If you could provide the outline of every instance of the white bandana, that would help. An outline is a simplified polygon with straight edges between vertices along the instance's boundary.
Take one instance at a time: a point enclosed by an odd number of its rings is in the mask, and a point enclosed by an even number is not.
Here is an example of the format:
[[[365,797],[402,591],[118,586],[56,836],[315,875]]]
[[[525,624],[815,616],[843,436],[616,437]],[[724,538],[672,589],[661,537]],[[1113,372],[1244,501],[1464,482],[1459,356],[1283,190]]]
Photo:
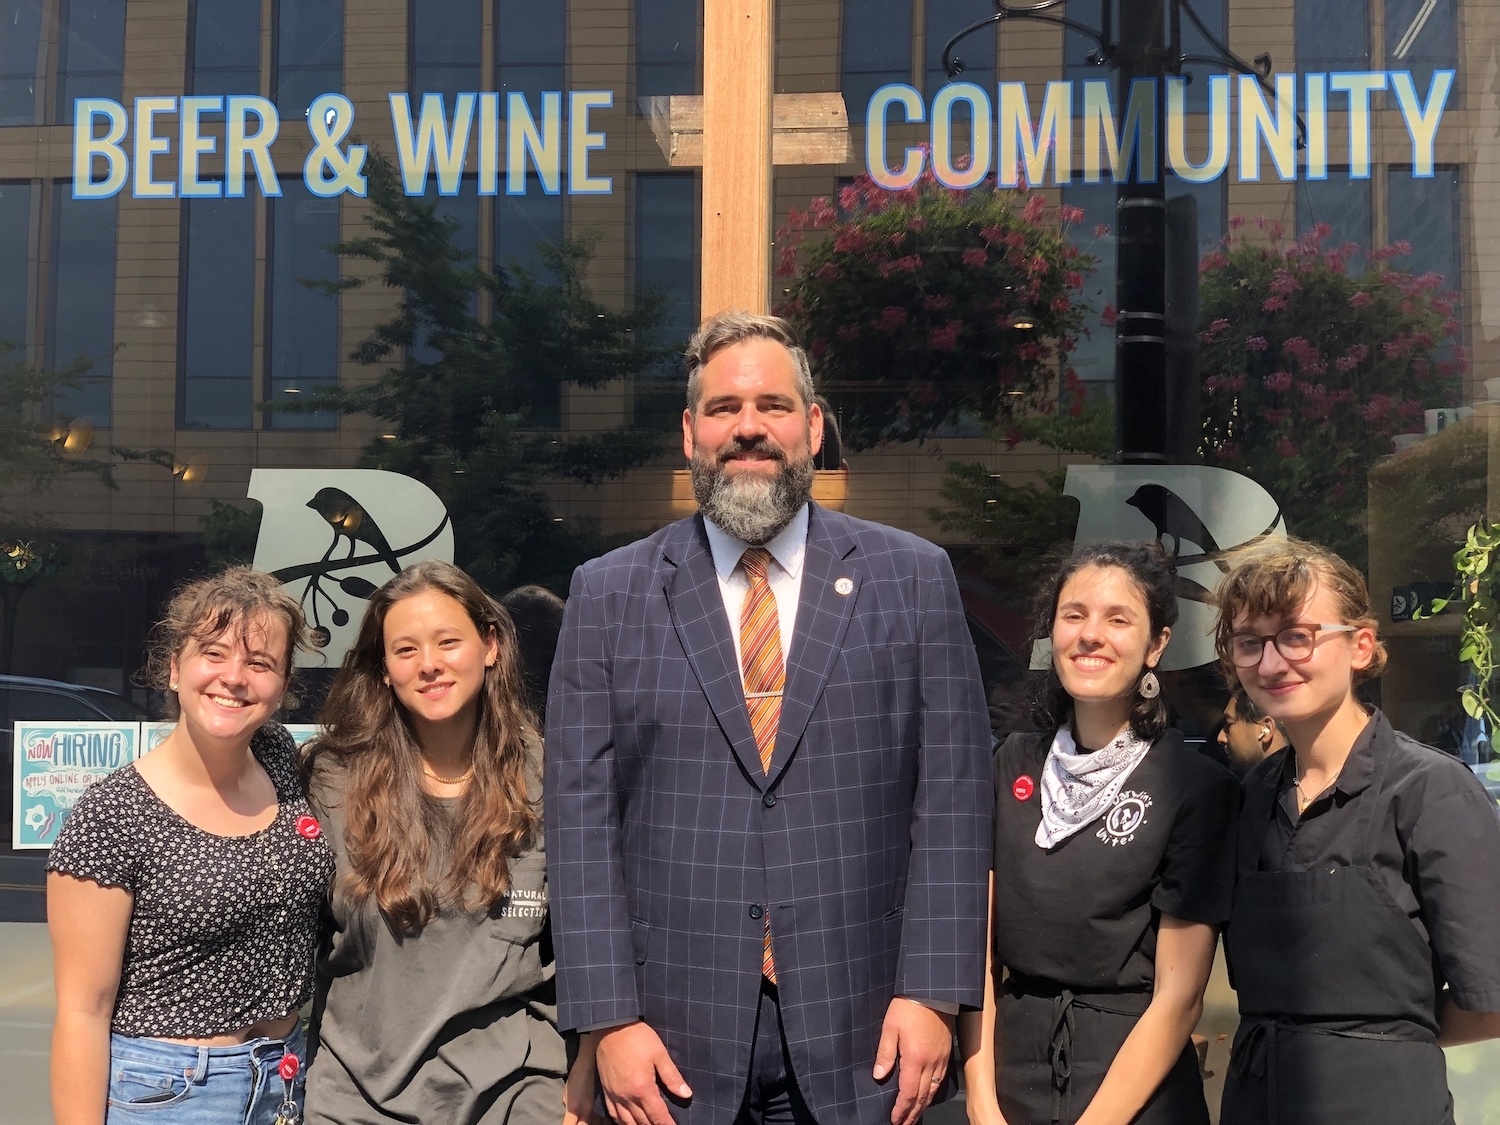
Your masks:
[[[1043,767],[1041,781],[1041,819],[1035,835],[1035,843],[1044,849],[1052,848],[1098,819],[1111,808],[1132,772],[1144,758],[1153,743],[1138,738],[1128,727],[1105,747],[1093,752],[1079,753],[1070,731],[1066,726],[1057,730]]]

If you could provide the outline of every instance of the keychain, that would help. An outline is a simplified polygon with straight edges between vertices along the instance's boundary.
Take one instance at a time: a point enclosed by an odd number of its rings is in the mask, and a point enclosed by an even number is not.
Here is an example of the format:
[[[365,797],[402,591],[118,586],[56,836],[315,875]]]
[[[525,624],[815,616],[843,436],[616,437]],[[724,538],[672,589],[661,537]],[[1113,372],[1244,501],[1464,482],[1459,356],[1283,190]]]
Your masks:
[[[284,1083],[284,1096],[273,1125],[300,1125],[300,1112],[293,1096],[294,1082],[300,1070],[300,1060],[295,1054],[288,1052],[283,1055],[278,1066],[278,1072]]]

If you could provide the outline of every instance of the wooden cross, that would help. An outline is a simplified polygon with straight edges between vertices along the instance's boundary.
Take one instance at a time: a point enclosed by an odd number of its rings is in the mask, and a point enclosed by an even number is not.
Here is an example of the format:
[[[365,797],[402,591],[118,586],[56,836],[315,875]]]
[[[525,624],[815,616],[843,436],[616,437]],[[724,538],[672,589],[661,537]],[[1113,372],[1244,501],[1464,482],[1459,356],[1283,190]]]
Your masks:
[[[731,307],[760,313],[768,310],[771,268],[773,165],[843,164],[849,157],[848,119],[841,93],[774,95],[774,0],[712,0],[704,5],[704,95],[649,98],[649,111],[654,135],[671,167],[702,167],[702,249],[700,313],[704,318]]]

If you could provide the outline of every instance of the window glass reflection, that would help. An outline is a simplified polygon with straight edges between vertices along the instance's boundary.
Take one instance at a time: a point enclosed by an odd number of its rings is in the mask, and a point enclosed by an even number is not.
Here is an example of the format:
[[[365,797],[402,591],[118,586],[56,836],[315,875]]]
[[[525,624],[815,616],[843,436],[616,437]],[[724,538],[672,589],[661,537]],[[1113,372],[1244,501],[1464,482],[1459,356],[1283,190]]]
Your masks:
[[[699,90],[698,67],[698,26],[702,0],[635,0],[636,51],[636,89],[639,97],[646,97],[694,93]]]
[[[635,278],[637,299],[653,293],[665,301],[654,342],[679,352],[697,325],[698,281],[696,234],[698,224],[696,183],[692,173],[650,173],[636,176]],[[638,421],[670,419],[681,412],[682,366],[674,355],[640,376],[636,408]]]
[[[1387,67],[1393,70],[1410,70],[1420,95],[1425,96],[1433,70],[1457,67],[1457,19],[1454,0],[1386,0],[1384,8]]]
[[[89,363],[82,385],[60,395],[56,406],[67,416],[87,416],[103,426],[110,422],[116,255],[117,200],[72,200],[70,183],[55,184],[52,195],[52,221],[47,360],[53,368],[64,367],[82,359]]]
[[[1345,267],[1348,273],[1361,274],[1366,268],[1368,251],[1371,247],[1373,226],[1372,217],[1371,180],[1350,180],[1347,169],[1330,169],[1328,178],[1321,180],[1298,179],[1296,187],[1296,232],[1300,236],[1325,223],[1330,230],[1322,245],[1326,251],[1337,251],[1349,244],[1357,245],[1358,250],[1349,252]]]
[[[271,253],[268,273],[271,285],[269,339],[270,378],[269,402],[284,403],[319,387],[336,385],[339,361],[337,297],[302,284],[308,281],[337,281],[339,274],[339,260],[330,247],[339,240],[339,200],[314,198],[299,177],[282,179],[283,196],[270,201]],[[271,411],[266,414],[267,426],[278,429],[330,429],[336,425],[332,413],[286,413]]]
[[[1449,289],[1460,289],[1462,249],[1460,241],[1460,174],[1457,168],[1439,167],[1432,178],[1415,178],[1408,167],[1392,167],[1387,176],[1388,212],[1388,243],[1404,242],[1410,245],[1410,253],[1395,260],[1395,267],[1414,275],[1433,272],[1445,277]]]
[[[994,14],[995,9],[991,0],[926,0],[924,13],[925,33],[925,90],[929,98],[948,81],[942,62],[943,49],[949,39],[968,26]],[[992,24],[965,37],[955,48],[954,56],[963,60],[964,70],[957,80],[976,83],[994,97],[996,54],[996,25]]]
[[[31,183],[0,183],[0,344],[26,345],[29,334],[27,312],[31,278],[29,267],[29,242],[33,189]],[[0,357],[0,363],[19,360],[22,356],[13,351]]]
[[[275,0],[276,45],[275,100],[283,120],[303,118],[312,99],[324,92],[339,92],[342,88],[344,9],[343,0]]]
[[[1191,7],[1204,26],[1202,30],[1185,12],[1180,21],[1182,54],[1191,58],[1182,66],[1181,75],[1188,78],[1186,105],[1189,110],[1204,110],[1208,104],[1208,76],[1228,72],[1227,65],[1202,60],[1219,58],[1221,53],[1215,42],[1225,44],[1227,40],[1227,0],[1196,0]],[[1107,79],[1118,103],[1120,95],[1117,69],[1089,64],[1088,58],[1100,50],[1099,40],[1068,28],[1064,33],[1064,77],[1075,81]],[[1112,42],[1119,44],[1121,31],[1120,0],[1066,0],[1066,17],[1098,30],[1103,30],[1104,2],[1110,2]],[[1164,4],[1162,43],[1170,44],[1169,20],[1170,4]]]
[[[494,249],[493,259],[497,268],[508,269],[519,266],[540,275],[545,271],[545,260],[540,250],[546,243],[555,243],[563,237],[565,196],[544,194],[538,177],[528,176],[526,183],[526,194],[518,196],[500,195],[495,200]]]
[[[410,0],[410,91],[414,100],[427,93],[443,93],[447,110],[452,111],[454,95],[459,92],[476,91],[480,88],[481,13],[479,0]]]
[[[240,0],[195,0],[192,17],[191,90],[196,95],[258,94],[259,90],[261,31],[261,5]]]
[[[41,6],[39,0],[0,0],[0,125],[28,125],[36,122],[36,106],[39,81],[39,55],[41,24]]]
[[[911,0],[843,0],[842,87],[851,120],[863,120],[865,106],[875,90],[888,83],[907,83],[911,82],[913,9]]]
[[[1362,71],[1369,69],[1370,51],[1369,13],[1367,0],[1295,0],[1296,69],[1301,73],[1316,72]]]
[[[539,94],[544,91],[560,91],[565,89],[566,28],[566,6],[561,3],[537,5],[533,0],[495,0],[496,87],[501,93],[501,113],[505,112],[505,94],[513,90],[526,94],[533,113],[539,112]]]
[[[183,202],[184,269],[180,345],[182,380],[181,421],[184,428],[250,428],[253,401],[252,350],[255,261],[255,201],[249,196],[238,199],[199,199]]]
[[[73,123],[73,101],[83,97],[100,97],[118,100],[121,96],[126,0],[59,0],[59,26],[57,101],[57,121],[64,124]],[[257,18],[254,42],[259,42]]]

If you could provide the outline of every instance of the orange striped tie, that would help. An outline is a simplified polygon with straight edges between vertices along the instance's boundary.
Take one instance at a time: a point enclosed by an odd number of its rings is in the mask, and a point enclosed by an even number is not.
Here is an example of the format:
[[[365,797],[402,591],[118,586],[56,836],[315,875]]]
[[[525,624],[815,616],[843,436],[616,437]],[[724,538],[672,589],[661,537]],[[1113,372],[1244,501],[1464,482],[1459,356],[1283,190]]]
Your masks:
[[[747,708],[763,771],[769,775],[781,711],[785,680],[784,658],[781,645],[778,606],[767,575],[771,554],[763,548],[751,548],[742,555],[741,563],[749,580],[749,588],[742,606],[740,629],[740,647]],[[771,946],[770,913],[767,908],[762,961],[762,973],[773,985],[777,980]]]

